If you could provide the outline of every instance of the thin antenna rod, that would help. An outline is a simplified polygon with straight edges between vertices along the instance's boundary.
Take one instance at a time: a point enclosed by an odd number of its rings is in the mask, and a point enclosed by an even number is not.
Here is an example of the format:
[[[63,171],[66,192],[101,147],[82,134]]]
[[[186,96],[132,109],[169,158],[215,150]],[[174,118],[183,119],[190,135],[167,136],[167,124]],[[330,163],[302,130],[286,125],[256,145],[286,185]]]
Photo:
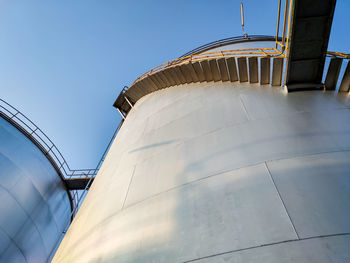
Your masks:
[[[242,1],[240,5],[241,11],[241,24],[242,28],[243,36],[247,38],[248,36],[244,29],[244,13],[243,9],[243,5]]]

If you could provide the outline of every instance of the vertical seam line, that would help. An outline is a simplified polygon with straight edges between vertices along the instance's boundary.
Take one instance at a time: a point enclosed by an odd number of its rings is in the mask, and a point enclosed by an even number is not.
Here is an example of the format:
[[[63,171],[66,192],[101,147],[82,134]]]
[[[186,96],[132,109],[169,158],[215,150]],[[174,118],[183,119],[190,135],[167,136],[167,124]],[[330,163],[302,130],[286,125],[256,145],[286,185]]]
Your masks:
[[[239,97],[240,103],[246,115],[248,120],[252,120],[251,119],[246,108],[244,104],[244,102],[240,94]]]
[[[294,231],[299,241],[300,239],[300,238],[295,226],[289,213],[288,212],[288,211],[285,204],[279,191],[274,180],[270,170],[268,167],[267,163],[265,161],[264,163],[266,168],[272,181],[275,188],[282,203],[288,217],[290,221]]]
[[[127,190],[124,200],[121,210],[123,209],[128,195],[129,191],[134,175],[136,169],[136,165],[135,164],[132,174]]]

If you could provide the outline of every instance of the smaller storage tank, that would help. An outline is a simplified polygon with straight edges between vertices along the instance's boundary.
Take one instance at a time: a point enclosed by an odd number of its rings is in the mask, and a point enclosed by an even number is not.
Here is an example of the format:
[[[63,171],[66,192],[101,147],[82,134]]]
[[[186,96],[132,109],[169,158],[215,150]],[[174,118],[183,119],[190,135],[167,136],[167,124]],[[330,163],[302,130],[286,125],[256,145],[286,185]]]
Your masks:
[[[5,115],[4,109],[0,104],[0,201],[0,263],[36,263],[47,262],[58,242],[67,223],[70,219],[71,209],[71,202],[69,194],[61,177],[41,149],[34,143],[35,139],[30,137],[20,125]]]

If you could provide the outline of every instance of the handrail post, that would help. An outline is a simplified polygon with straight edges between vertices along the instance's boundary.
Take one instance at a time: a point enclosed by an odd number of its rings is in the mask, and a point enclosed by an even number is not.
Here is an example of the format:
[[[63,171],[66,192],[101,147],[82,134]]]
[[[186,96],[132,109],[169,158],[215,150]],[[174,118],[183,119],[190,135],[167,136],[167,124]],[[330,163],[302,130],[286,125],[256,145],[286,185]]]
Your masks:
[[[278,13],[277,26],[276,35],[276,39],[275,48],[277,48],[277,44],[279,31],[280,17],[280,16],[281,0],[279,0]]]
[[[125,120],[125,117],[119,109],[118,107],[117,109],[123,119]]]
[[[124,96],[125,99],[130,106],[132,109],[133,107],[132,103],[128,100],[126,96]]]
[[[286,26],[287,18],[288,10],[289,0],[286,0],[285,7],[284,20],[283,27],[282,40],[282,44],[284,47],[285,40]]]

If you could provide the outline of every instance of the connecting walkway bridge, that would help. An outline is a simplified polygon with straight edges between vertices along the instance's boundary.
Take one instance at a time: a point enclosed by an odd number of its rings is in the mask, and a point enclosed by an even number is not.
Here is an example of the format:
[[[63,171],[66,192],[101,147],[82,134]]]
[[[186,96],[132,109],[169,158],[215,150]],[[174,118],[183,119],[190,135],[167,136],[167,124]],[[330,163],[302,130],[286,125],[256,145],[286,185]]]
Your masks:
[[[116,100],[114,104],[124,119],[138,99],[155,91],[169,87],[184,84],[213,81],[251,83],[258,83],[262,85],[283,86],[290,92],[299,90],[324,88],[328,90],[335,90],[343,60],[350,58],[349,54],[327,51],[336,0],[321,0],[317,1],[307,0],[286,0],[284,4],[284,18],[280,19],[283,6],[279,0],[277,31],[275,37],[263,36],[254,36],[229,38],[213,42],[193,50],[174,60],[162,64],[148,71],[135,80],[131,86],[123,89]],[[275,41],[275,45],[270,48],[240,49],[235,50],[215,51],[210,52],[210,49],[226,45],[249,41]],[[348,61],[348,63],[338,92],[348,92],[350,87],[350,65]],[[325,64],[326,56],[331,57],[324,84],[322,80],[325,73]],[[282,30],[282,35],[279,34],[280,21],[283,21]]]
[[[66,186],[67,190],[69,190],[72,203],[72,210],[76,212],[83,193],[87,191],[91,185],[107,153],[110,146],[122,123],[120,123],[112,137],[96,168],[86,169],[71,169],[67,162],[57,147],[45,133],[32,121],[22,113],[4,100],[0,99],[0,117],[8,121],[9,122],[20,131],[38,147],[47,158],[60,176]]]

